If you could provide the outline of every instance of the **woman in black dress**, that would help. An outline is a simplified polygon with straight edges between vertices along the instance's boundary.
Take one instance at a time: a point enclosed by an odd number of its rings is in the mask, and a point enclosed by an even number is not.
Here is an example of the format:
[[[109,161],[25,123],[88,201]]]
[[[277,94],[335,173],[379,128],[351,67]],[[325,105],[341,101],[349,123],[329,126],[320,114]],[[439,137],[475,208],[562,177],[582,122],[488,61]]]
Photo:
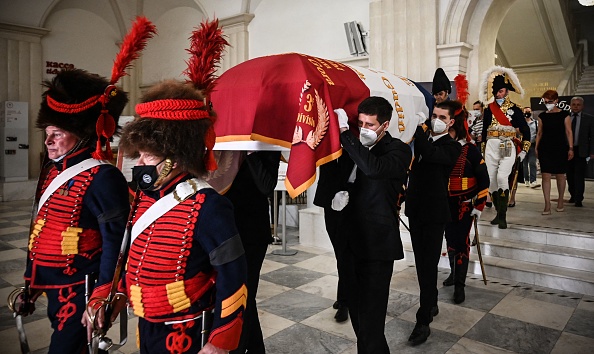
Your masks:
[[[573,138],[571,126],[571,119],[568,111],[561,110],[557,105],[558,101],[558,93],[554,90],[548,90],[542,96],[547,109],[538,116],[538,124],[539,128],[536,139],[536,153],[540,163],[542,176],[542,188],[545,201],[545,207],[542,215],[551,215],[551,201],[550,197],[551,183],[551,177],[554,173],[555,177],[559,196],[558,197],[556,210],[559,212],[564,212],[564,195],[566,179],[566,172],[569,160],[573,159]]]

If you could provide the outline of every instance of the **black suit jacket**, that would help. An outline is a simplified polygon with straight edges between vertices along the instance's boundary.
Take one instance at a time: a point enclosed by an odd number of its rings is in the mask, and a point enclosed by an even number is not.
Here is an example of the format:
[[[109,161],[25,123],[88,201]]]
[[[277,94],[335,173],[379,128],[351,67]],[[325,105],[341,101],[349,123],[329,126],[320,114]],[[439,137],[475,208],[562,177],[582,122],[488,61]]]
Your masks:
[[[268,197],[272,195],[277,183],[281,152],[277,151],[257,151],[246,156],[230,188],[224,195],[233,203],[236,225],[243,244],[268,244],[272,242],[272,237],[270,228],[269,205]]]
[[[405,215],[410,218],[423,218],[429,223],[446,223],[451,221],[448,199],[448,182],[451,171],[461,152],[461,145],[447,134],[432,143],[428,141],[428,137],[421,127],[417,127],[414,143],[415,157],[411,169],[405,204]]]
[[[578,151],[574,151],[580,157],[585,158],[589,156],[594,154],[594,116],[587,114],[582,111],[581,115],[580,124],[578,135]]]
[[[337,192],[341,191],[345,191],[348,189],[347,182],[353,168],[354,163],[345,151],[339,158],[324,164],[320,166],[320,172],[313,204],[320,207],[327,208],[331,207],[332,200]]]
[[[343,233],[349,237],[349,248],[361,258],[376,260],[392,260],[404,258],[402,243],[400,238],[397,208],[398,196],[402,191],[412,156],[410,147],[401,141],[394,138],[388,133],[370,150],[364,146],[360,142],[349,130],[342,132],[340,138],[344,149],[357,166],[356,178],[349,188],[349,203],[345,209],[347,222],[342,225]]]

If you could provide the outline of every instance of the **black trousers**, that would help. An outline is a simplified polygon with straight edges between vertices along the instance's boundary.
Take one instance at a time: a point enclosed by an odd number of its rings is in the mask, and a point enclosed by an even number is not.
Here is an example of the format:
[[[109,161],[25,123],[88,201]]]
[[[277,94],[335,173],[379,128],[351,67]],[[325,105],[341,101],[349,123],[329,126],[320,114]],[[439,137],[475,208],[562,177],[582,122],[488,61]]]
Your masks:
[[[393,271],[393,260],[371,260],[362,258],[355,253],[356,250],[348,249],[345,260],[350,274],[346,277],[349,297],[348,301],[349,313],[354,331],[357,336],[357,354],[375,354],[390,353],[386,338],[384,334],[390,283]]]
[[[238,348],[230,352],[233,354],[245,353],[256,354],[265,354],[265,349],[264,342],[256,304],[256,298],[262,265],[265,257],[268,245],[266,244],[249,244],[245,243],[244,247],[247,266],[247,287],[248,291],[247,304],[244,314],[244,320]]]
[[[201,319],[191,320],[186,322],[167,325],[163,323],[153,323],[148,321],[143,318],[138,318],[138,333],[140,345],[140,354],[166,354],[197,353],[201,348],[201,334],[202,326]]]
[[[336,300],[342,305],[346,305],[348,300],[347,280],[348,272],[348,265],[345,260],[346,254],[348,246],[347,235],[340,230],[340,226],[344,224],[345,213],[342,211],[336,211],[329,207],[325,207],[324,210],[324,214],[326,229],[333,247],[337,264],[338,277],[337,296]]]
[[[456,259],[465,258],[469,259],[470,247],[470,231],[474,220],[470,214],[473,208],[471,202],[466,202],[462,201],[457,197],[450,197],[449,200],[450,206],[450,210],[455,211],[452,216],[453,220],[445,225],[445,236],[447,243],[447,248],[448,252],[452,251],[455,253]]]
[[[582,157],[574,156],[574,158],[568,161],[567,178],[568,186],[568,190],[572,199],[576,202],[582,202],[584,198],[585,184],[585,178],[587,166],[586,158]],[[577,146],[574,146],[574,151],[579,151]]]
[[[432,320],[431,309],[437,305],[438,290],[437,289],[437,280],[438,266],[445,226],[445,223],[429,223],[427,218],[409,218],[410,231],[420,292],[420,307],[416,314],[417,323],[424,325],[429,325]]]
[[[48,301],[47,313],[53,329],[49,351],[50,354],[77,353],[86,353],[87,339],[86,328],[82,326],[81,319],[86,307],[85,296],[85,284],[81,284],[73,286],[66,286],[62,288],[45,290]]]

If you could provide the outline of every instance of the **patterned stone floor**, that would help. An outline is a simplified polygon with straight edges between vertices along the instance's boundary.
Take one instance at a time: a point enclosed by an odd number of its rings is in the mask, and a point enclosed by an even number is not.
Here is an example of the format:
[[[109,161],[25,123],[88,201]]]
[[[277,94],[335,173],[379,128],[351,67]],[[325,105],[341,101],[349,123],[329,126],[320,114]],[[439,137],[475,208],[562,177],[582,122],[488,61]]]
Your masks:
[[[453,288],[440,289],[439,300],[440,313],[431,325],[432,333],[427,342],[417,347],[409,346],[407,339],[414,326],[415,313],[418,306],[418,288],[414,263],[404,260],[395,262],[385,331],[392,353],[594,353],[594,297],[491,278],[488,287],[475,275],[468,276],[467,299],[462,305],[454,305],[451,300]],[[258,306],[268,353],[314,353],[356,353],[355,336],[349,322],[338,324],[333,318],[335,312],[332,308],[337,284],[336,264],[333,254],[327,251],[298,245],[298,229],[289,229],[287,247],[298,252],[290,257],[270,253],[282,247],[271,245],[263,267],[258,295]],[[0,352],[8,354],[20,353],[14,321],[6,305],[5,299],[14,286],[23,285],[22,275],[25,259],[31,201],[0,202],[0,306]],[[40,298],[35,315],[25,318],[25,326],[33,353],[46,353],[51,331],[45,312],[44,298]],[[129,325],[129,342],[116,353],[136,353],[135,340],[136,318],[131,318]],[[448,270],[440,268],[439,283],[448,275]]]

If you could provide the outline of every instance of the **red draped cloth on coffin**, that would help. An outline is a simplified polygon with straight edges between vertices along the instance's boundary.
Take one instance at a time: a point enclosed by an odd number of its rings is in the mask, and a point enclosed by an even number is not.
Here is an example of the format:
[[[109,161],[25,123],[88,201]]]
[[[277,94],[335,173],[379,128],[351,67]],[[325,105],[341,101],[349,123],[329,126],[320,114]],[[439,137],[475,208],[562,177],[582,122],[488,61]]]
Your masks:
[[[333,109],[342,108],[347,112],[352,127],[357,127],[357,105],[371,94],[369,89],[352,69],[341,63],[297,53],[291,53],[257,58],[240,64],[228,70],[217,79],[216,87],[211,97],[218,118],[215,124],[215,130],[218,142],[255,140],[290,148],[291,152],[285,183],[290,196],[294,197],[306,190],[315,180],[315,170],[317,166],[337,158],[341,153],[338,122]],[[321,127],[327,123],[327,128]]]

